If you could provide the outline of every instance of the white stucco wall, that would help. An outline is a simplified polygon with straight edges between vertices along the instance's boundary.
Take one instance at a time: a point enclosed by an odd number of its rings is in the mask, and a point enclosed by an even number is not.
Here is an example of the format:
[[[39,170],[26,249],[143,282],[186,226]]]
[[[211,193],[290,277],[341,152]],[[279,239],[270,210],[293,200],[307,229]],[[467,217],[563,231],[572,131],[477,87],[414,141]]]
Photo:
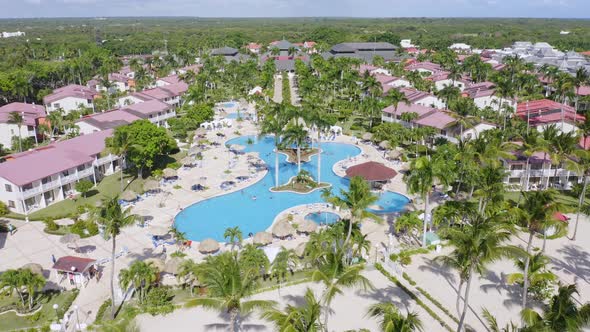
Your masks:
[[[67,97],[62,99],[61,99],[45,105],[47,113],[55,111],[59,108],[63,109],[65,115],[70,113],[70,111],[78,109],[81,105],[85,107],[93,108],[93,104],[87,101],[89,100],[75,97]]]

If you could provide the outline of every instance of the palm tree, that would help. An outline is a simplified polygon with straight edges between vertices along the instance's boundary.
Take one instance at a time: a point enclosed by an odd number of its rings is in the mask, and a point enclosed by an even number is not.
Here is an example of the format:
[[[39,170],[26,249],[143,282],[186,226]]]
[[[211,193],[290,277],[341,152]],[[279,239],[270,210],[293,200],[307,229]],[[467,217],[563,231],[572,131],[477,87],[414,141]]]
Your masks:
[[[446,227],[441,230],[442,237],[447,239],[449,244],[454,249],[449,255],[449,260],[460,264],[459,266],[451,265],[451,267],[455,268],[459,267],[459,274],[465,274],[466,280],[464,299],[464,307],[458,325],[457,331],[462,332],[467,311],[469,307],[469,295],[472,281],[475,273],[483,274],[489,264],[503,257],[509,257],[518,252],[517,248],[503,245],[511,236],[513,231],[511,225],[503,221],[504,216],[500,214],[496,214],[489,216],[485,216],[477,212],[467,211],[468,215],[468,222],[460,228],[454,227]]]
[[[129,209],[121,209],[118,195],[111,198],[104,198],[102,201],[101,206],[92,211],[92,218],[100,225],[104,228],[104,234],[111,237],[112,241],[110,286],[111,290],[111,318],[114,319],[116,310],[115,299],[115,272],[116,238],[121,232],[122,228],[133,224],[136,219],[135,215],[130,214]]]
[[[303,125],[295,125],[291,124],[287,126],[287,127],[284,133],[283,140],[283,145],[295,145],[297,150],[297,155],[298,173],[301,172],[301,147],[306,144],[307,136],[307,130],[304,129]]]
[[[196,263],[191,259],[187,259],[180,264],[179,269],[177,276],[177,280],[183,282],[183,285],[187,285],[190,289],[191,296],[195,295],[194,294],[194,287],[199,286],[200,284],[199,276],[201,265]]]
[[[35,273],[28,269],[21,269],[21,276],[23,284],[27,291],[29,303],[29,310],[32,310],[35,302],[35,296],[36,292],[40,290],[45,286],[46,282],[45,278],[42,275]]]
[[[114,135],[105,139],[106,148],[108,152],[119,156],[121,161],[119,166],[120,168],[120,191],[123,192],[124,188],[123,178],[123,174],[124,166],[126,162],[126,156],[128,152],[132,145],[132,143],[128,135],[128,131],[115,131]]]
[[[333,242],[334,248],[324,248],[319,257],[316,258],[316,268],[310,274],[312,282],[317,282],[322,284],[324,288],[322,299],[325,307],[324,320],[324,329],[328,332],[328,321],[330,305],[337,295],[343,294],[343,289],[360,287],[365,290],[374,288],[371,283],[361,272],[364,268],[362,264],[352,265],[345,265],[345,256],[347,249],[347,245],[341,245]]]
[[[233,251],[236,245],[240,246],[243,239],[243,235],[241,230],[240,230],[239,226],[234,226],[236,227],[227,227],[223,235],[226,240],[230,243],[231,243],[231,250]]]
[[[297,255],[293,249],[287,249],[283,246],[272,263],[271,268],[271,274],[276,278],[279,285],[278,291],[280,296],[281,283],[286,280],[287,272],[292,274],[298,263],[299,259]]]
[[[579,91],[580,87],[589,82],[590,78],[590,74],[584,67],[580,67],[576,72],[575,76],[574,77],[574,86],[576,90],[575,107],[576,110],[578,110],[579,95]]]
[[[226,252],[216,256],[212,256],[208,257],[203,267],[201,274],[203,285],[207,288],[208,292],[207,296],[193,299],[187,302],[186,307],[200,306],[210,309],[218,310],[229,314],[231,332],[236,331],[238,321],[240,314],[245,314],[257,309],[266,309],[270,308],[275,304],[274,301],[254,300],[248,300],[256,288],[257,284],[257,276],[258,272],[253,269],[244,268],[240,263],[237,252]]]
[[[318,155],[317,176],[316,180],[319,186],[321,182],[321,135],[322,131],[328,129],[333,122],[331,117],[327,116],[324,110],[317,107],[309,107],[309,114],[307,122],[311,125],[315,126],[317,131],[317,143]]]
[[[534,235],[538,232],[543,231],[549,220],[553,220],[553,214],[559,209],[555,199],[556,194],[554,190],[523,192],[521,194],[524,200],[522,204],[516,209],[514,215],[518,224],[529,233],[526,249],[523,283],[522,306],[524,310],[527,306],[527,300],[529,281],[528,273],[530,269],[531,253]]]
[[[146,263],[146,262],[139,260],[132,263],[129,269],[122,269],[119,274],[119,282],[122,288],[126,291],[132,284],[138,294],[139,303],[143,303],[145,299],[146,293],[154,282],[157,280],[159,271],[151,262]]]
[[[393,117],[396,122],[397,120],[397,114],[399,103],[403,103],[407,105],[411,104],[410,103],[407,97],[404,93],[400,92],[399,89],[392,89],[388,91],[388,92],[386,100],[394,107],[394,115]]]
[[[281,137],[283,133],[284,128],[287,122],[280,112],[280,107],[276,105],[270,108],[271,112],[268,112],[271,114],[266,114],[262,123],[261,130],[261,135],[265,135],[270,134],[274,135],[275,155],[275,187],[279,187],[279,153],[281,142]]]
[[[304,297],[304,303],[296,307],[288,304],[284,311],[277,309],[269,309],[262,314],[262,318],[271,322],[275,325],[276,331],[283,332],[319,332],[323,331],[320,321],[322,306],[319,300],[315,298],[313,291],[307,287]]]
[[[371,318],[380,318],[380,323],[379,325],[382,332],[400,332],[423,331],[422,321],[421,321],[416,312],[409,312],[404,316],[393,303],[386,302],[388,303],[379,303],[371,305],[367,313]]]
[[[381,221],[379,217],[374,214],[367,211],[367,208],[373,204],[378,200],[377,196],[371,192],[369,184],[362,177],[351,177],[348,191],[342,190],[340,192],[340,196],[333,196],[329,190],[325,190],[322,194],[323,198],[328,202],[337,206],[347,209],[351,212],[351,221],[349,225],[346,238],[344,242],[348,245],[351,235],[354,222],[355,223],[361,222],[364,218],[370,218],[378,222]]]
[[[575,223],[574,230],[571,240],[575,242],[577,233],[579,220],[581,212],[585,202],[585,198],[589,180],[590,180],[590,151],[580,149],[575,151],[575,154],[578,159],[577,162],[570,159],[566,159],[566,167],[571,170],[581,175],[583,179],[578,201],[578,205],[576,213],[576,219]]]
[[[541,314],[531,309],[524,309],[521,315],[524,321],[529,327],[524,331],[572,332],[579,332],[590,326],[590,303],[586,303],[578,307],[577,300],[572,296],[579,295],[575,284],[572,285],[560,286],[557,294],[553,297],[548,305]]]
[[[408,187],[408,192],[411,194],[419,194],[424,201],[424,205],[425,213],[423,231],[423,240],[422,245],[426,247],[426,237],[428,218],[430,216],[429,205],[429,201],[433,186],[437,182],[446,183],[448,175],[446,174],[445,165],[441,158],[435,158],[421,157],[412,161],[409,172],[403,177]]]
[[[520,330],[512,321],[506,324],[504,328],[500,328],[498,323],[495,317],[491,312],[484,308],[482,314],[488,325],[487,327],[489,332],[519,332]]]
[[[8,123],[14,124],[18,126],[18,130],[19,152],[22,152],[22,144],[21,127],[23,126],[24,122],[24,118],[23,113],[16,112],[12,112],[10,113],[9,114]]]
[[[23,269],[10,269],[0,274],[0,285],[3,290],[6,286],[9,290],[9,294],[12,295],[14,291],[17,293],[21,301],[22,307],[25,308],[25,302],[24,295],[22,290],[24,286],[24,279],[22,273]]]
[[[459,98],[461,94],[461,93],[460,89],[451,85],[445,85],[442,89],[436,92],[436,96],[440,98],[444,101],[445,105],[449,105],[450,102]]]
[[[529,259],[530,261],[527,276],[530,287],[543,291],[547,289],[557,278],[555,274],[548,270],[547,266],[550,262],[550,259],[541,252],[532,255]],[[517,272],[507,275],[507,282],[510,284],[518,284],[522,285],[524,282],[524,272]],[[520,271],[524,271],[526,259],[519,258],[515,260],[515,265]],[[541,293],[536,295],[542,295]],[[540,300],[545,300],[541,298]]]

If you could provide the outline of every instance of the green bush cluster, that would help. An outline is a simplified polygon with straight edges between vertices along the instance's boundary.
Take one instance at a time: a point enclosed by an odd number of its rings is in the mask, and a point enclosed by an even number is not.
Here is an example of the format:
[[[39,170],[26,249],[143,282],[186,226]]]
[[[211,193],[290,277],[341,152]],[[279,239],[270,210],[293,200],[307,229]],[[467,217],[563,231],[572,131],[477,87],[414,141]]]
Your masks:
[[[77,220],[74,224],[69,227],[70,232],[76,234],[80,235],[80,237],[84,238],[96,235],[99,233],[98,225],[93,221],[91,220],[82,221],[84,220]]]
[[[172,302],[173,296],[171,292],[169,287],[152,287],[148,292],[142,306],[143,311],[152,315],[164,315],[173,312],[175,308],[174,304]]]
[[[393,276],[382,267],[382,265],[377,263],[375,266],[377,270],[378,270],[398,287],[408,294],[408,296],[424,309],[428,314],[432,317],[443,327],[448,331],[451,332],[454,330],[445,322],[428,306],[414,294],[411,290],[406,287]]]
[[[111,299],[107,299],[109,300],[104,301],[99,308],[96,315],[95,321],[96,323],[101,322],[107,309],[110,308],[112,301],[111,303]]]
[[[282,98],[283,98],[282,102],[286,104],[290,104],[291,102],[291,92],[289,84],[288,75],[285,71],[283,74],[282,72]]]

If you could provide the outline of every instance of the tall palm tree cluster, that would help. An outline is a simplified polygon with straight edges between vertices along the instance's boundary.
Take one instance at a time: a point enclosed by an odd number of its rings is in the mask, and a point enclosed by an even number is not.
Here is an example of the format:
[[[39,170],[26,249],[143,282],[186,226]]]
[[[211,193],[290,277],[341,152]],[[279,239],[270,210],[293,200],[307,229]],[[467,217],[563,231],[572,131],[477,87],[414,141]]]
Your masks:
[[[10,269],[3,272],[0,276],[0,289],[6,289],[11,296],[15,292],[20,300],[21,309],[25,309],[32,310],[38,301],[39,300],[38,293],[42,290],[46,283],[46,281],[43,275],[34,272],[27,268],[22,268],[20,269]]]

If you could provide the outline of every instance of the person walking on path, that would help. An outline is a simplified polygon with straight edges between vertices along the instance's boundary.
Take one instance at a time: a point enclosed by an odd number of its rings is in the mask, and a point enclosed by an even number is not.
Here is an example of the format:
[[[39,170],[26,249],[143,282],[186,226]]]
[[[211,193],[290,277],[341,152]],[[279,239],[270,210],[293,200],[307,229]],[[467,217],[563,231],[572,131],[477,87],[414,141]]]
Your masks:
[[[56,259],[53,253],[51,256],[51,259],[54,265],[56,263]]]

